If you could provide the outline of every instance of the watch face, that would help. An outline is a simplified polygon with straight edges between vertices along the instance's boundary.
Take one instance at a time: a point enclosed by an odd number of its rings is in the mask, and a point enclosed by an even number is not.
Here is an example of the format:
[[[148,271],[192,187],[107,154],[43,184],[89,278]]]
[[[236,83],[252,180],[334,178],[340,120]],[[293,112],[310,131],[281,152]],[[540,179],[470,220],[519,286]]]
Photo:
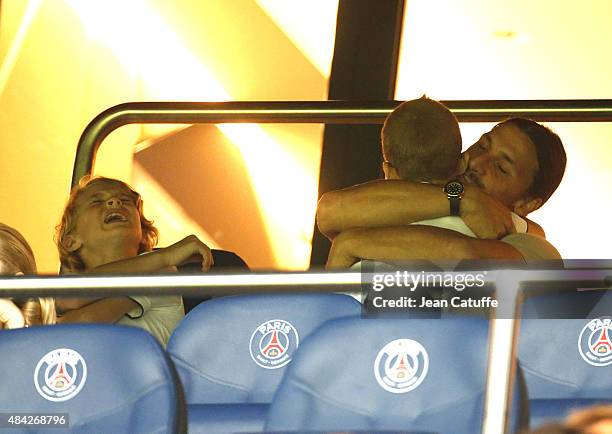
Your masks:
[[[456,181],[452,181],[448,183],[447,183],[445,187],[445,191],[448,195],[453,196],[458,196],[462,194],[464,190],[463,186],[460,182]]]

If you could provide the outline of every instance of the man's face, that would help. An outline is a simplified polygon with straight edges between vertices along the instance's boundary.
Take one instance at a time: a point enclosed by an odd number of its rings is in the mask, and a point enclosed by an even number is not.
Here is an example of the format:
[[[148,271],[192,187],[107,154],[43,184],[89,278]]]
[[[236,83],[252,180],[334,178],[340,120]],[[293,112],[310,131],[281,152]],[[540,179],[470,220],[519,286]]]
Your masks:
[[[512,209],[514,204],[519,200],[525,198],[538,169],[538,162],[535,147],[531,141],[519,128],[512,124],[502,124],[494,127],[490,132],[486,133],[473,145],[464,152],[463,158],[466,164],[466,170],[460,178],[464,183],[477,185],[490,195]]]
[[[123,243],[138,246],[142,238],[142,231],[137,204],[137,199],[132,192],[120,184],[107,181],[99,181],[87,187],[77,200],[76,207],[76,220],[72,235],[78,237],[83,244],[89,248],[94,248],[107,245],[114,240],[118,240]]]

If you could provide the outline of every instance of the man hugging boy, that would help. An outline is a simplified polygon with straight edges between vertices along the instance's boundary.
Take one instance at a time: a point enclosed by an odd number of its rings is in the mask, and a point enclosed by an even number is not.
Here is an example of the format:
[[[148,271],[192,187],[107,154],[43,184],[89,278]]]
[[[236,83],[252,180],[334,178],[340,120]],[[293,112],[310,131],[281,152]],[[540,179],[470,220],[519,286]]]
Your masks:
[[[426,183],[439,184],[441,188],[448,182],[464,172],[467,162],[461,154],[462,140],[457,118],[442,104],[424,96],[418,99],[407,101],[401,104],[386,118],[381,134],[383,161],[383,171],[386,180],[403,180]],[[359,259],[385,260],[385,254],[382,250],[367,258],[360,257],[358,252],[346,252],[347,246],[332,236],[332,245],[327,264],[328,269],[349,267]],[[433,226],[453,230],[471,237],[476,236],[459,216],[447,216],[438,218],[418,221],[412,224]],[[527,232],[527,222],[512,212],[512,219],[517,232]]]
[[[157,242],[158,231],[143,213],[143,203],[139,194],[122,181],[100,177],[83,179],[78,187],[74,188],[65,207],[60,224],[57,228],[56,239],[62,266],[67,273],[96,273],[100,274],[145,273],[176,271],[176,266],[196,255],[201,259],[203,271],[209,270],[212,262],[211,250],[196,237],[192,235],[166,248],[151,251]],[[132,296],[95,299],[89,298],[57,299],[58,323],[104,322],[136,326],[147,330],[165,346],[170,335],[184,315],[182,299],[179,295],[150,296]]]

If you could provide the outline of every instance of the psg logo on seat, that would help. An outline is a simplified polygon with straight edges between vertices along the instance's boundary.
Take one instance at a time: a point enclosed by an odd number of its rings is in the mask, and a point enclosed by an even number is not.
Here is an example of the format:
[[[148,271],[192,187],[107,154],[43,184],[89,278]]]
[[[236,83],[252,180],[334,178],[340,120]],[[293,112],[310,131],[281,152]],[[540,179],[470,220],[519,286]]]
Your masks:
[[[374,374],[378,383],[382,388],[391,393],[400,394],[406,393],[415,389],[420,385],[427,375],[429,366],[429,357],[425,349],[419,342],[409,339],[397,339],[386,344],[378,353],[374,363]]]
[[[581,357],[588,363],[598,367],[612,365],[612,318],[606,317],[592,319],[583,327],[578,340],[578,346]]]
[[[293,354],[299,345],[299,337],[297,331],[293,325],[287,321],[278,319],[269,320],[259,325],[253,332],[250,339],[249,347],[251,357],[256,364],[265,369],[277,369],[286,365],[291,361]]]
[[[66,401],[77,395],[81,390],[85,384],[87,376],[87,369],[85,361],[79,353],[71,349],[61,348],[49,352],[41,358],[36,367],[34,373],[34,381],[36,389],[41,396],[49,401],[58,402]]]

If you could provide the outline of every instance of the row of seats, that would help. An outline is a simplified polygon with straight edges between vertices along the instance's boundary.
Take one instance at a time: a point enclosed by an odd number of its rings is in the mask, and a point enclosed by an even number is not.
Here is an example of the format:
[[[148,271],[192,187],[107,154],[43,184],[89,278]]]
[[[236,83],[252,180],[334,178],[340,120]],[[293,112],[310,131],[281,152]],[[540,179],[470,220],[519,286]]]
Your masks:
[[[189,313],[173,334],[166,353],[148,333],[136,328],[99,325],[65,325],[5,331],[0,334],[0,406],[4,412],[27,412],[68,413],[71,432],[114,432],[145,433],[196,432],[208,433],[341,430],[345,431],[406,430],[446,433],[478,433],[482,429],[488,348],[489,320],[448,315],[442,319],[361,319],[361,305],[351,297],[334,294],[305,294],[301,295],[257,295],[216,298],[203,303]],[[612,325],[601,313],[612,312],[609,292],[532,297],[526,299],[519,346],[520,367],[515,384],[511,416],[512,433],[524,422],[528,406],[534,425],[551,417],[560,418],[570,407],[612,401]],[[588,312],[582,320],[539,319],[548,306],[566,296],[565,303],[581,304],[588,297]],[[14,432],[43,432],[39,428],[19,427]]]

